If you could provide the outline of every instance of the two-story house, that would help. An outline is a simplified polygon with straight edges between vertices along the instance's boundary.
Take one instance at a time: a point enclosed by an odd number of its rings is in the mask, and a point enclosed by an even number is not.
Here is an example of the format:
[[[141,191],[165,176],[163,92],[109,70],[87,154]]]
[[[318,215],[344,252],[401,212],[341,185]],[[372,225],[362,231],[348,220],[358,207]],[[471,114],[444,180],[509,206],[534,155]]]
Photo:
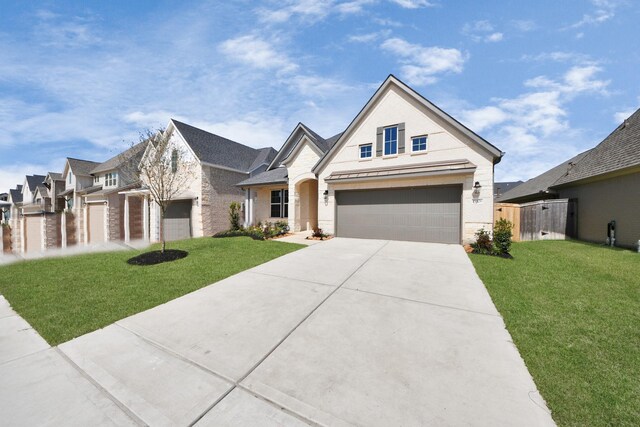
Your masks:
[[[239,183],[245,191],[245,222],[249,224],[277,219],[287,219],[292,230],[299,231],[319,227],[327,233],[348,237],[452,243],[472,242],[475,231],[481,228],[491,230],[493,222],[493,168],[502,158],[502,152],[392,75],[390,75],[344,131],[328,139],[323,138],[301,123],[296,127],[266,171]]]
[[[90,172],[101,163],[91,161],[72,158],[67,158],[63,169],[62,176],[65,183],[65,190],[58,195],[64,199],[64,214],[61,218],[61,243],[62,247],[70,246],[85,242],[85,213],[82,198],[86,193],[84,190],[93,186],[94,179]]]
[[[229,228],[229,205],[235,201],[241,203],[244,199],[242,190],[236,186],[237,183],[265,170],[278,152],[271,147],[256,149],[178,121],[171,119],[165,131],[166,135],[170,142],[169,146],[184,154],[183,163],[175,165],[176,170],[188,166],[191,179],[173,199],[165,215],[163,226],[165,240],[174,240],[195,237],[209,236]],[[134,214],[134,200],[142,199],[144,237],[154,241],[161,241],[161,216],[159,206],[155,203],[147,185],[143,182],[140,187],[120,192],[126,197],[124,218],[131,218]],[[141,161],[147,162],[154,157],[149,154],[156,148],[149,143]],[[134,229],[125,230],[126,241],[134,235]],[[124,220],[125,225],[134,223]]]

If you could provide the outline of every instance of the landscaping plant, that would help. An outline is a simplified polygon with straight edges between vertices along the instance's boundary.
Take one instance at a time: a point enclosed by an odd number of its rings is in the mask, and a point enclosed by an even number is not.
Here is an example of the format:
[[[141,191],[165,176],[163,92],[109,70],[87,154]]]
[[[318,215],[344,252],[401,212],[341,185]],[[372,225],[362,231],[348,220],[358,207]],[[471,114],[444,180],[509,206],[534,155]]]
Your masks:
[[[240,211],[241,207],[240,203],[236,202],[231,202],[229,210],[229,215],[231,227],[231,231],[236,231],[241,229],[240,218]]]
[[[489,232],[483,228],[482,228],[475,233],[476,241],[470,245],[473,247],[473,253],[482,254],[488,255],[493,253],[493,243]]]
[[[493,233],[493,245],[494,253],[498,255],[504,256],[509,255],[510,250],[512,242],[512,232],[513,224],[505,218],[501,218],[495,223]]]

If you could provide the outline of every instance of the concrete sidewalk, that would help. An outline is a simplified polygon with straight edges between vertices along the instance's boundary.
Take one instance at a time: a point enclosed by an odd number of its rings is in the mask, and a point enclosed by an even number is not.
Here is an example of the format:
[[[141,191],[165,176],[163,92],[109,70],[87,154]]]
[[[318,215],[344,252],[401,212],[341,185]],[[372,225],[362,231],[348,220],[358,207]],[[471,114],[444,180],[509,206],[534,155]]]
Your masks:
[[[33,426],[37,425],[84,426],[90,425],[121,426],[139,424],[112,400],[111,396],[95,385],[65,357],[56,349],[49,346],[9,305],[4,297],[0,296],[0,421],[3,426]]]
[[[548,426],[555,425],[489,296],[461,246],[335,238],[282,257],[59,346],[57,356],[101,393],[92,396],[107,396],[116,408],[100,402],[99,422],[132,423],[155,425],[365,425],[369,426],[426,425]],[[58,413],[46,405],[27,421],[44,421]],[[17,389],[27,389],[31,380],[14,373]],[[2,408],[17,420],[25,414],[11,407]],[[8,392],[0,390],[0,400]]]

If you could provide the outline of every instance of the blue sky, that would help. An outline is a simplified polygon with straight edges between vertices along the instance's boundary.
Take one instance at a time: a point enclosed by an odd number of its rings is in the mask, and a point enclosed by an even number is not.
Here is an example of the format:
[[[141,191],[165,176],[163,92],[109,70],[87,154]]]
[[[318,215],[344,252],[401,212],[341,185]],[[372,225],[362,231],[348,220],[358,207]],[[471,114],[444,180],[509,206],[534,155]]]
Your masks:
[[[181,2],[155,1],[50,1],[28,2],[2,0],[3,25],[0,29],[0,192],[22,182],[24,174],[61,170],[66,156],[103,161],[136,140],[141,130],[165,126],[171,116],[254,147],[273,146],[278,148],[299,120],[326,137],[343,130],[389,73],[394,74],[507,153],[496,169],[496,180],[527,179],[599,142],[640,105],[640,51],[636,48],[640,37],[640,6],[635,0],[487,1],[403,0]]]

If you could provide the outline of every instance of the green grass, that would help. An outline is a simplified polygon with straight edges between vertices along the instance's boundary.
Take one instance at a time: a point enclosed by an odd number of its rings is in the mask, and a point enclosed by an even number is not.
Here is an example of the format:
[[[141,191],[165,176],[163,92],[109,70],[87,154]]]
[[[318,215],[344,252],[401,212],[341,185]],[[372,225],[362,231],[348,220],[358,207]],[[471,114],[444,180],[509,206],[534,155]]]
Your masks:
[[[209,238],[193,239],[167,243],[167,249],[181,249],[190,252],[186,258],[153,266],[131,266],[125,261],[143,251],[126,251],[88,254],[63,258],[54,258],[20,262],[0,267],[0,294],[4,295],[14,309],[30,323],[51,345],[56,345],[110,324],[120,319],[153,307],[252,267],[301,248],[301,245],[270,241],[255,241],[247,237],[217,239]]]
[[[561,426],[640,426],[640,254],[629,251],[611,249],[600,246],[570,241],[539,241],[513,244],[513,260],[479,255],[470,255],[475,268],[487,287],[536,383],[551,410],[554,420]]]

